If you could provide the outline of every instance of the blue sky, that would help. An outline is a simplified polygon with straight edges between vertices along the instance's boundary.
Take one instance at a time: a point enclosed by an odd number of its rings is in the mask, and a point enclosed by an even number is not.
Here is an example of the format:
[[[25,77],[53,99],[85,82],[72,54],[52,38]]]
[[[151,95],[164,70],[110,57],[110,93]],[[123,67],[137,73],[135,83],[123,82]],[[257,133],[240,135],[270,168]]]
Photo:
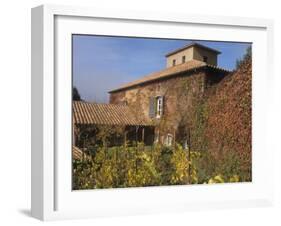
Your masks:
[[[166,65],[166,60],[165,56],[168,52],[181,47],[191,42],[190,40],[175,40],[161,39],[139,38],[113,37],[81,35],[73,35],[73,85],[77,87],[82,98],[87,101],[91,102],[108,103],[108,91],[118,87],[123,84],[134,80],[144,76],[150,73],[164,69]],[[250,44],[246,43],[214,42],[212,41],[195,41],[218,50],[223,53],[218,56],[218,66],[230,70],[234,69],[235,65],[236,59],[242,58],[245,53],[246,49]]]

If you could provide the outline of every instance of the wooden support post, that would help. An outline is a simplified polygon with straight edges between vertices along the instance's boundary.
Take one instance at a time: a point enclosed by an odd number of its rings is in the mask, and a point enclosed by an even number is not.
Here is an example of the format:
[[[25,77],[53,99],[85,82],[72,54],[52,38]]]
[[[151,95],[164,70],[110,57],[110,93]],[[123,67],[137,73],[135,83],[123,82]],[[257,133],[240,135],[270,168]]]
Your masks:
[[[138,142],[138,128],[139,130],[138,126],[136,126],[136,130],[135,133],[136,131],[135,136],[136,146]]]
[[[125,131],[124,136],[124,146],[126,150],[127,140],[127,131]]]
[[[145,130],[143,126],[142,131],[142,141],[144,144],[144,140]]]
[[[83,162],[85,159],[85,138],[83,141],[82,157]]]
[[[173,139],[174,149],[175,151],[176,147],[176,129],[174,129]]]

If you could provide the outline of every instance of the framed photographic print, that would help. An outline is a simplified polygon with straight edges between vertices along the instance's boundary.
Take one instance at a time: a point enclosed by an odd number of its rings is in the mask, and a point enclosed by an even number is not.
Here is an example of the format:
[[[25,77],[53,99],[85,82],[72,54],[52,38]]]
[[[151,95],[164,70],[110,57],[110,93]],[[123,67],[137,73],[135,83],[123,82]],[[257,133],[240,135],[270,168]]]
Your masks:
[[[32,9],[32,216],[45,220],[167,212],[200,209],[270,205],[272,201],[272,180],[269,176],[272,166],[272,153],[266,141],[266,127],[268,88],[271,82],[272,54],[272,21],[259,19],[109,11],[75,7],[45,5]]]

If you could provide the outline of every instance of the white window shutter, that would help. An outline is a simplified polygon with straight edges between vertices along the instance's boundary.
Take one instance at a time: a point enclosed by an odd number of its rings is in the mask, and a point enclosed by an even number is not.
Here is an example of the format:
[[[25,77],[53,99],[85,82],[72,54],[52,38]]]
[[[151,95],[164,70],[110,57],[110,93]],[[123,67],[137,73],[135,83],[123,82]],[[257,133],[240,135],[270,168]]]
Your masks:
[[[162,102],[162,111],[161,115],[163,115],[165,110],[165,96],[161,96]]]

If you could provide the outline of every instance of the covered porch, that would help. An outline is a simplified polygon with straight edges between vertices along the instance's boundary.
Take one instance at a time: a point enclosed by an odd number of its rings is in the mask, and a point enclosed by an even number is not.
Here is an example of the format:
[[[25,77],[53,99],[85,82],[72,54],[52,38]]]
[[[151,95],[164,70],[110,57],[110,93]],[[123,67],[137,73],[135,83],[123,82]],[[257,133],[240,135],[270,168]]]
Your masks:
[[[108,147],[125,145],[130,146],[140,142],[144,143],[144,145],[152,145],[154,141],[154,127],[151,122],[147,121],[142,116],[133,114],[129,107],[125,105],[103,104],[89,103],[81,101],[73,101],[73,145],[82,148],[95,145]]]

